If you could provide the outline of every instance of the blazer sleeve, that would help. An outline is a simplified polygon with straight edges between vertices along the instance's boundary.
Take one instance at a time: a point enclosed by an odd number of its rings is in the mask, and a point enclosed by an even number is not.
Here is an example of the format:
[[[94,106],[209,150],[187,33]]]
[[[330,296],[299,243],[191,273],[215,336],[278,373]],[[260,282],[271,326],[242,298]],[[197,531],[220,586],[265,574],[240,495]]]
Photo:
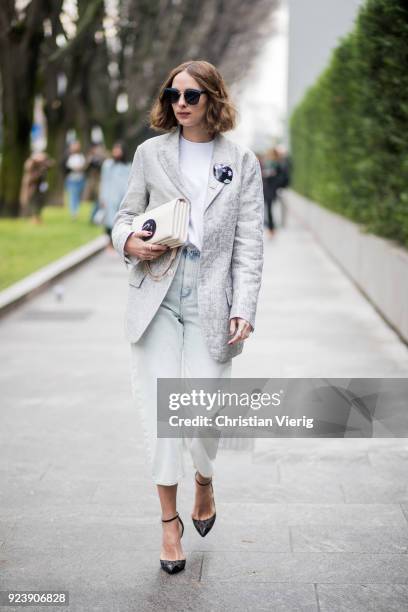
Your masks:
[[[264,220],[264,205],[263,184],[260,164],[255,154],[250,150],[246,163],[244,162],[241,187],[240,204],[234,239],[232,257],[233,299],[229,318],[239,317],[244,319],[250,323],[254,332],[258,296],[261,284],[264,252],[263,232]]]
[[[127,188],[114,219],[114,223],[111,234],[113,246],[126,264],[137,264],[141,261],[138,257],[125,255],[124,248],[127,238],[132,234],[131,227],[134,217],[144,212],[147,206],[148,198],[148,192],[146,187],[141,148],[141,144],[136,149],[131,168]]]

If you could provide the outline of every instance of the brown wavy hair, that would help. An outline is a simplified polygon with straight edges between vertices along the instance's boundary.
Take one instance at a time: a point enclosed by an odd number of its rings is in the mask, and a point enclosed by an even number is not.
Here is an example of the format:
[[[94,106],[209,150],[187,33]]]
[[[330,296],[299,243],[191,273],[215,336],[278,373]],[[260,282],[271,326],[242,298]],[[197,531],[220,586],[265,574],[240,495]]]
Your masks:
[[[184,70],[195,79],[201,88],[206,90],[208,98],[206,117],[207,128],[210,133],[226,132],[233,129],[236,124],[237,111],[230,99],[226,85],[221,75],[214,65],[204,60],[192,60],[183,63],[172,69],[161,86],[157,97],[149,113],[150,127],[156,130],[170,131],[179,125],[175,115],[170,101],[164,98],[163,94],[165,87],[170,87],[175,76]]]

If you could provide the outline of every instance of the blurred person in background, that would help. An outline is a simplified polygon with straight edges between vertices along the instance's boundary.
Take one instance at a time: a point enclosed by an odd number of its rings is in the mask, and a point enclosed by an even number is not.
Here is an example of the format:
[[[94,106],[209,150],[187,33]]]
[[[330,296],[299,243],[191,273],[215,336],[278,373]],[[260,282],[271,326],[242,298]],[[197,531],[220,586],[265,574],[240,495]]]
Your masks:
[[[286,222],[286,209],[284,200],[282,196],[281,190],[290,186],[291,162],[290,156],[283,146],[277,146],[276,148],[278,156],[278,173],[276,179],[276,199],[278,199],[280,203],[281,216],[280,223],[282,228]]]
[[[114,250],[111,237],[115,216],[119,208],[121,202],[126,192],[131,166],[127,159],[126,150],[125,145],[121,142],[116,142],[112,149],[111,158],[107,159],[102,163],[99,196],[100,208],[104,211],[103,224],[110,239],[109,249]]]
[[[267,224],[269,235],[274,236],[276,227],[274,221],[273,206],[276,199],[277,191],[279,187],[281,170],[280,163],[280,156],[277,148],[270,148],[263,157],[262,164],[262,173],[265,203],[267,211]]]
[[[278,147],[278,150],[280,162],[280,175],[279,188],[285,188],[289,187],[290,183],[291,169],[291,160],[289,155],[287,151],[282,147]]]
[[[46,152],[33,152],[24,164],[24,170],[20,195],[20,202],[25,215],[30,216],[33,223],[42,223],[41,212],[45,202],[48,190],[47,175],[48,169],[56,162],[48,156]]]
[[[67,192],[69,208],[72,219],[77,219],[85,183],[86,158],[82,152],[80,142],[76,140],[70,144],[68,154],[64,161],[65,179],[65,188]]]
[[[99,192],[101,176],[101,171],[102,165],[106,157],[106,154],[103,146],[100,143],[92,145],[86,159],[87,164],[86,167],[86,179],[84,191],[82,197],[84,201],[91,201],[93,205],[91,212],[89,221],[93,224],[95,215],[100,208],[99,197]]]

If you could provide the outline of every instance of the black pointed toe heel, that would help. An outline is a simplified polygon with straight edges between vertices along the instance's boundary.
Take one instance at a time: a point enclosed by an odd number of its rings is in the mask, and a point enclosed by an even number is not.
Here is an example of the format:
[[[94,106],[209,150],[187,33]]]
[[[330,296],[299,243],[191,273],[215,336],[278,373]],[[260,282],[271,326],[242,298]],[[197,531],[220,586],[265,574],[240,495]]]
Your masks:
[[[196,529],[201,536],[205,537],[212,528],[215,522],[216,516],[216,511],[212,516],[207,519],[199,520],[201,519],[196,519],[192,518],[193,523]],[[202,486],[206,486],[210,484],[211,486],[212,494],[215,507],[214,495],[213,491],[212,478],[206,483],[201,483],[197,478],[197,470],[195,474],[195,479],[198,484]]]
[[[163,570],[170,574],[177,573],[185,568],[186,561],[185,559],[173,560],[166,560],[160,559],[160,563]],[[182,520],[178,513],[174,517],[165,520],[161,519],[163,523],[164,522],[169,522],[174,520],[178,518],[182,526],[182,530],[180,538],[183,536],[184,530],[184,525]]]

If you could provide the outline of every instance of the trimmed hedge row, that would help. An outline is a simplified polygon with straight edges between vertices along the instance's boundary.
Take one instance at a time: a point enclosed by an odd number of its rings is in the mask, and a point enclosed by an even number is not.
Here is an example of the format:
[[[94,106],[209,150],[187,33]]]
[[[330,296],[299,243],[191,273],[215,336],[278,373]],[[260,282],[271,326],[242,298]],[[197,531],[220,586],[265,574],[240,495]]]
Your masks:
[[[293,160],[292,187],[301,194],[363,225],[367,231],[395,240],[408,247],[408,3],[404,0],[368,0],[358,14],[354,29],[342,39],[332,55],[328,66],[292,113],[290,121],[291,152]]]

